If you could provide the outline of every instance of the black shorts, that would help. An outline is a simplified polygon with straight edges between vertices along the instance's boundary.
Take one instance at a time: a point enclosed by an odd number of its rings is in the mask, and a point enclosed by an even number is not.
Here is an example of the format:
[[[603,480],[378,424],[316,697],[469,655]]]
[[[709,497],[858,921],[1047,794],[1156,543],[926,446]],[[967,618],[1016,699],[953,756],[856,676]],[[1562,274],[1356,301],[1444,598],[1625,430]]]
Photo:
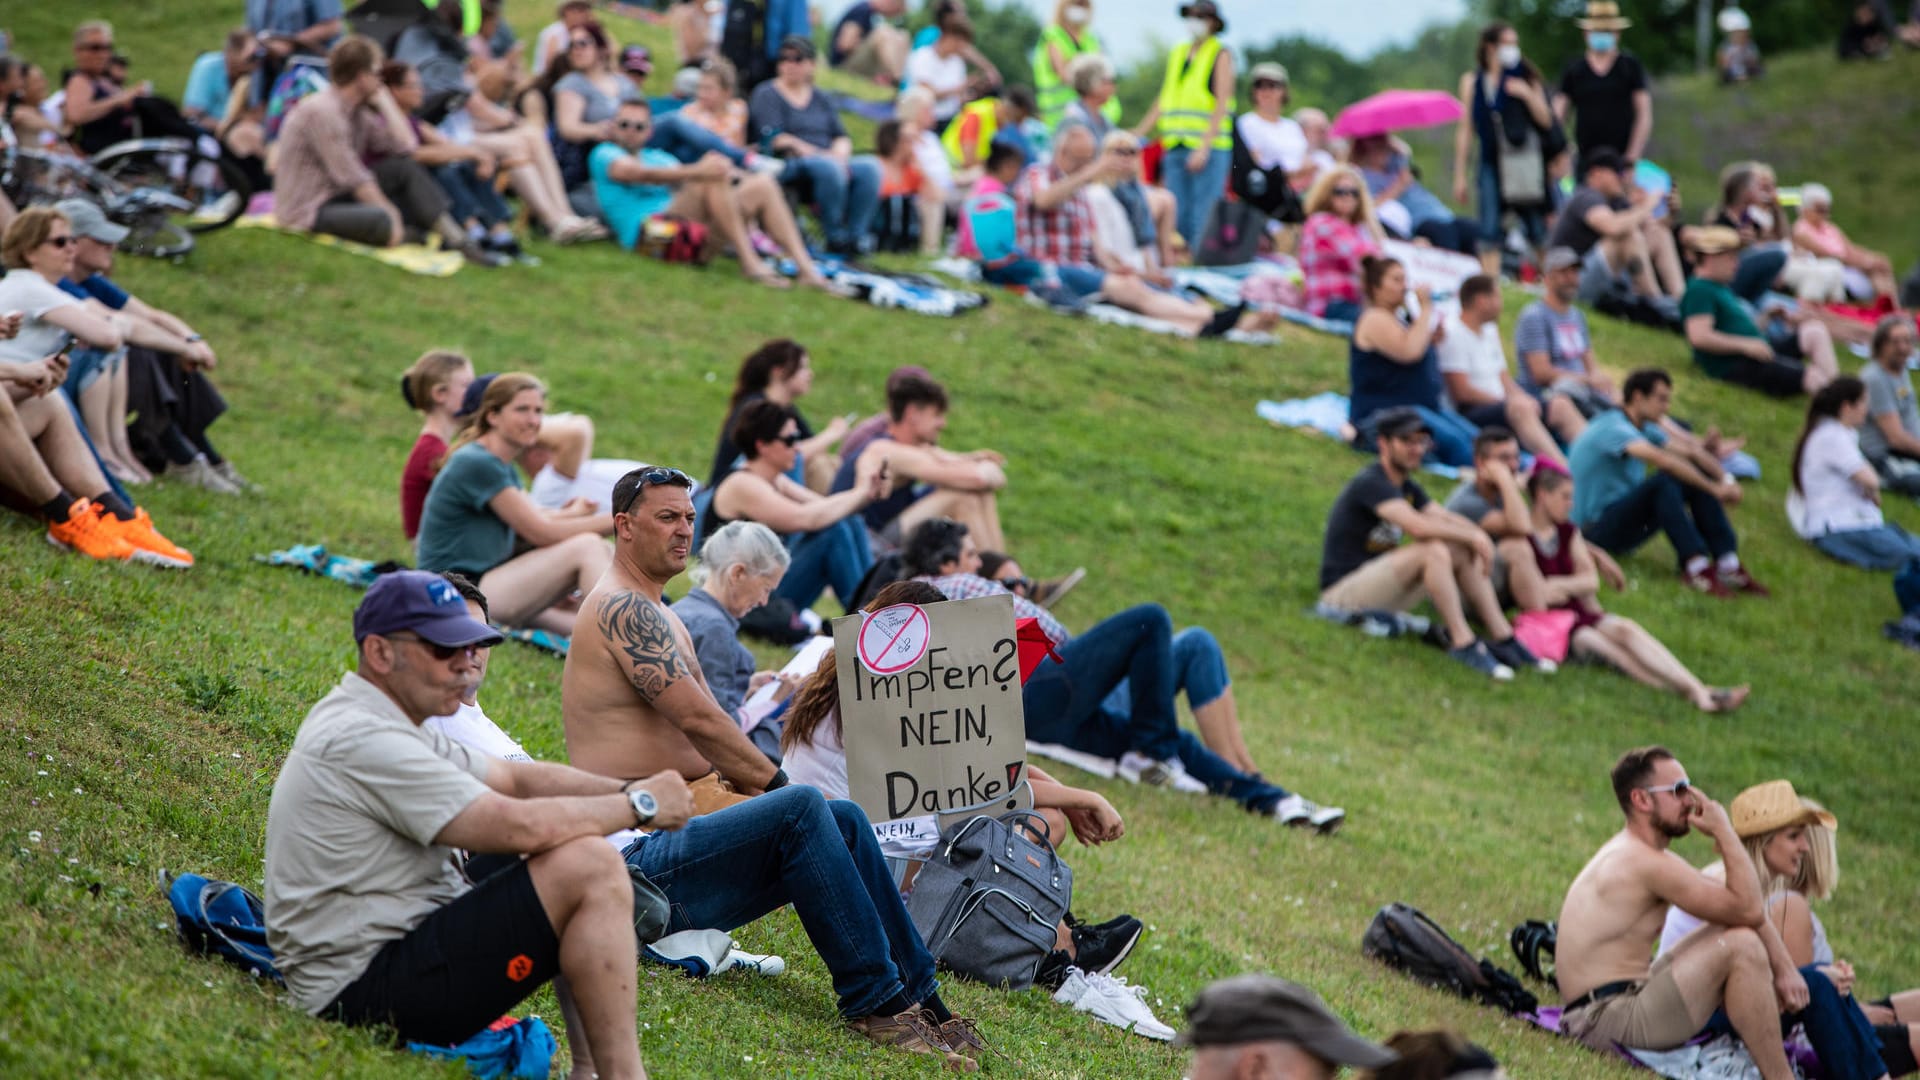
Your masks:
[[[362,973],[319,1014],[351,1025],[386,1025],[394,1028],[400,1040],[442,1045],[458,1044],[482,1030],[559,973],[559,942],[537,894],[525,861],[491,876],[432,915],[405,936],[384,944]]]
[[[1745,358],[1727,360],[1718,365],[1719,371],[1708,371],[1709,375],[1727,382],[1758,390],[1775,397],[1790,397],[1803,395],[1805,367],[1800,363],[1777,355],[1772,362],[1760,362]]]
[[[1477,428],[1485,428],[1491,426],[1508,426],[1508,421],[1505,401],[1465,406],[1457,410],[1462,417]]]

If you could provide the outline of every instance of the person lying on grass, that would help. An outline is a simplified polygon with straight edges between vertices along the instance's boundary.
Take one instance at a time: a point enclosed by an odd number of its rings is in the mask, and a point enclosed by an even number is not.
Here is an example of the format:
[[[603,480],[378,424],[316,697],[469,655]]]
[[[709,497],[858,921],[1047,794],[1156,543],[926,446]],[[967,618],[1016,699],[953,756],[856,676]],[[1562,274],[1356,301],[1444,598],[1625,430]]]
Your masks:
[[[675,468],[649,467],[624,476],[614,490],[615,558],[583,604],[562,679],[562,718],[571,762],[606,777],[626,777],[666,770],[693,781],[696,817],[684,831],[643,835],[624,850],[625,861],[666,892],[674,907],[668,933],[695,927],[730,931],[791,903],[833,980],[840,1014],[853,1031],[882,1046],[941,1059],[950,1070],[973,1072],[986,1047],[973,1021],[952,1015],[939,996],[934,965],[903,904],[868,820],[857,804],[824,798],[818,789],[793,783],[742,733],[738,721],[718,704],[697,664],[695,645],[679,616],[662,602],[662,588],[686,569],[695,525],[690,478]]]
[[[1528,479],[1527,490],[1532,502],[1528,533],[1518,543],[1507,541],[1510,586],[1517,605],[1523,612],[1565,611],[1573,614],[1565,654],[1600,660],[1645,685],[1675,691],[1704,712],[1727,712],[1738,708],[1750,694],[1748,685],[1725,688],[1707,686],[1662,644],[1634,620],[1604,612],[1597,600],[1600,579],[1594,553],[1570,519],[1574,482],[1565,474],[1542,465]]]
[[[670,831],[687,823],[693,801],[683,778],[668,772],[635,782],[595,776],[567,766],[486,756],[421,725],[429,717],[453,714],[478,674],[477,651],[503,639],[471,614],[453,585],[433,573],[402,571],[379,577],[354,612],[357,665],[305,717],[274,785],[267,817],[264,896],[269,942],[295,1003],[310,1014],[351,1024],[390,1027],[401,1039],[449,1046],[469,1038],[555,976],[566,975],[590,1058],[602,1077],[643,1078],[635,1006],[637,956],[632,884],[606,833],[639,825]],[[450,860],[453,849],[526,856],[471,886]]]
[[[1729,815],[1764,883],[1768,906],[1767,919],[1778,931],[1793,963],[1803,969],[1812,966],[1832,982],[1837,993],[1850,997],[1856,984],[1852,964],[1837,958],[1821,923],[1808,904],[1812,898],[1828,899],[1840,873],[1834,841],[1838,820],[1820,804],[1798,795],[1788,780],[1768,781],[1742,791],[1732,802]],[[1909,991],[1874,1002],[1857,1005],[1859,1015],[1871,1026],[1880,1056],[1891,1076],[1910,1076],[1920,1068],[1915,1056],[1920,1043],[1920,993]],[[1660,941],[1661,953],[1676,947],[1701,924],[1679,909],[1670,909]],[[1711,878],[1724,878],[1725,863],[1712,863],[1701,872]]]
[[[1624,753],[1611,771],[1612,789],[1627,821],[1582,869],[1567,892],[1558,920],[1557,979],[1564,1000],[1562,1032],[1606,1054],[1621,1046],[1654,1050],[1678,1048],[1706,1030],[1734,1032],[1745,1044],[1763,1080],[1788,1080],[1795,1075],[1781,1044],[1782,1014],[1798,1016],[1830,1076],[1838,1080],[1884,1080],[1887,1071],[1857,1041],[1846,1011],[1855,1009],[1823,975],[1798,970],[1766,914],[1764,895],[1753,862],[1723,807],[1692,785],[1684,768],[1665,747],[1651,746]],[[1705,876],[1669,848],[1697,827],[1710,836],[1726,867],[1722,881]],[[1668,907],[1677,907],[1703,922],[1702,928],[1649,964]]]
[[[1321,806],[1266,779],[1252,761],[1244,741],[1223,653],[1212,635],[1198,626],[1175,634],[1170,614],[1157,603],[1138,604],[1073,635],[1051,614],[1021,596],[1013,596],[1016,618],[1035,618],[1055,648],[1028,677],[1022,692],[1029,741],[1044,746],[1041,752],[1095,772],[1192,793],[1208,792],[1232,799],[1248,810],[1288,825],[1332,833],[1344,822],[1344,809]],[[1005,584],[982,577],[980,556],[969,530],[959,522],[937,518],[922,524],[908,539],[901,557],[913,579],[933,584],[948,600],[1010,594]],[[1179,727],[1175,698],[1184,690],[1205,740]]]
[[[839,714],[838,668],[835,654],[829,652],[796,691],[781,744],[786,766],[796,782],[816,787],[830,798],[850,798],[846,752]],[[1126,825],[1117,810],[1099,793],[1065,785],[1029,762],[1027,770],[1035,811],[1047,821],[1049,842],[1058,847],[1070,833],[1082,844],[1095,846],[1122,838]],[[1120,965],[1140,936],[1142,924],[1128,915],[1097,925],[1081,924],[1070,915],[1057,927],[1056,948],[1042,964],[1035,982],[1056,991],[1068,976],[1068,966],[1103,975]],[[924,581],[901,581],[885,586],[864,609],[870,612],[900,604],[927,605],[948,600],[940,590]]]

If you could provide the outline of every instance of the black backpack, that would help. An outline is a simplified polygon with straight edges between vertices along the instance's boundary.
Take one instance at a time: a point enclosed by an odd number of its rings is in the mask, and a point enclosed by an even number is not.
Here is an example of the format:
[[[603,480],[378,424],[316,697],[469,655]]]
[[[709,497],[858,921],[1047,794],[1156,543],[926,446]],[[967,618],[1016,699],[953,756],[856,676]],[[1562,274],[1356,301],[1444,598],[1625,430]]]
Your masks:
[[[1419,910],[1398,902],[1382,908],[1363,935],[1362,948],[1366,955],[1407,973],[1418,982],[1496,1007],[1507,1013],[1532,1013],[1539,1003],[1516,977],[1483,959],[1476,961],[1468,951]]]

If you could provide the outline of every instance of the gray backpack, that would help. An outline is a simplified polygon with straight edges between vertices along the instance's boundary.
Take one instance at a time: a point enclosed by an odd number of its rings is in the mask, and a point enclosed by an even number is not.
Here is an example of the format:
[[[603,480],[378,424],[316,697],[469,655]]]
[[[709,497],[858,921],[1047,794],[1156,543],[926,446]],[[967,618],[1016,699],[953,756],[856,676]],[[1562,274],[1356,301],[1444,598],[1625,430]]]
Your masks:
[[[1045,818],[1028,811],[1016,811],[997,817],[978,815],[951,826],[915,880],[907,909],[936,963],[964,978],[1017,991],[1032,986],[1039,966],[1056,945],[1056,929],[1070,905],[1073,872],[1054,852]]]

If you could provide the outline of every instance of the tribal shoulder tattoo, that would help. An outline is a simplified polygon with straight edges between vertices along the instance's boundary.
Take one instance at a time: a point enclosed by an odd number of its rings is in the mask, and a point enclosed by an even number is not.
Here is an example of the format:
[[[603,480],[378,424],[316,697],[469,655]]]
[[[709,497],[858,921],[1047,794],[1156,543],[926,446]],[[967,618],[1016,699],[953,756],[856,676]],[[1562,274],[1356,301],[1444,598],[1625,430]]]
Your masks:
[[[625,661],[628,680],[641,698],[650,705],[675,684],[691,673],[680,655],[668,619],[651,600],[636,592],[622,591],[610,594],[601,603],[597,617],[597,625],[610,644]]]

